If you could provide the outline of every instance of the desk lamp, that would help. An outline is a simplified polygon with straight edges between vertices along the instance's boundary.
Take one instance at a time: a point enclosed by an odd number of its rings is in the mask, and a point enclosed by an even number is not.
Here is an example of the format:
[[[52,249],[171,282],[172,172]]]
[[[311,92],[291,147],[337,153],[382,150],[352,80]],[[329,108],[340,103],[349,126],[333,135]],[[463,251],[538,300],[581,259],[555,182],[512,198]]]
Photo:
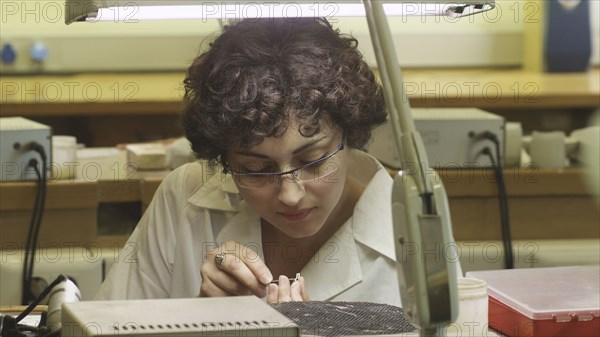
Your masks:
[[[495,8],[495,0],[457,0],[453,2],[430,0],[342,0],[335,2],[313,0],[302,0],[258,3],[230,0],[222,0],[217,2],[185,0],[145,0],[123,1],[120,6],[118,1],[91,0],[66,0],[66,24],[81,21],[129,21],[160,19],[216,19],[264,17],[331,16],[366,16],[384,90],[385,100],[402,166],[394,179],[392,202],[394,233],[401,297],[405,315],[420,327],[421,336],[445,335],[443,328],[458,317],[457,270],[458,257],[453,243],[447,195],[439,177],[429,166],[423,142],[415,127],[386,16],[399,15],[440,15],[459,17],[486,11]]]

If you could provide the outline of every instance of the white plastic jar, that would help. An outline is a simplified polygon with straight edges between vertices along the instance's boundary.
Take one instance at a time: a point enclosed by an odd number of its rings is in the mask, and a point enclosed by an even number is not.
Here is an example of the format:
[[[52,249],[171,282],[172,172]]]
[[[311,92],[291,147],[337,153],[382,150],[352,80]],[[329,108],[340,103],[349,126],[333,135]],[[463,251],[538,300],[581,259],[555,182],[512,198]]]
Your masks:
[[[472,278],[458,278],[459,312],[457,320],[446,328],[446,336],[453,336],[470,337],[479,336],[486,336],[488,329],[488,300],[487,283],[483,280]]]

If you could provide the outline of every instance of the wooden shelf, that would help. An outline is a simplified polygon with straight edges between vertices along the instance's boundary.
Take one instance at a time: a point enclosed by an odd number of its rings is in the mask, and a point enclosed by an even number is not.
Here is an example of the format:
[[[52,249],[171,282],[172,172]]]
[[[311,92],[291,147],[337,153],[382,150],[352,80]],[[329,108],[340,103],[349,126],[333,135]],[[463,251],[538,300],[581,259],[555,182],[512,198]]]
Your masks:
[[[180,111],[183,92],[184,73],[160,73],[150,74],[128,73],[91,73],[87,74],[56,76],[6,76],[2,81],[2,115],[47,116],[70,116],[121,115],[176,114]]]
[[[96,208],[98,203],[97,192],[97,187],[93,183],[78,181],[58,181],[56,182],[48,182],[47,187],[45,209],[49,210],[56,209],[69,209]],[[34,182],[4,182],[0,184],[0,211],[17,210],[21,211],[26,210],[28,211],[32,209],[38,185]]]
[[[2,79],[0,108],[0,116],[20,115],[33,117],[42,116],[177,115],[182,106],[184,72],[150,74],[128,73],[102,73],[56,76],[6,76]],[[518,69],[408,69],[404,71],[405,85],[412,107],[473,107],[503,109],[587,108],[600,107],[600,70],[596,68],[584,73],[551,74],[528,72]]]
[[[532,109],[587,108],[600,106],[600,70],[596,68],[584,73],[543,73],[529,72],[518,69],[503,69],[458,69],[448,70],[444,69],[410,70],[405,72],[405,85],[409,94],[411,105],[415,107],[472,107],[502,109]]]
[[[504,168],[504,179],[507,191],[511,197],[558,196],[575,196],[590,195],[583,176],[583,170],[575,168],[561,169],[516,168]],[[449,196],[456,197],[494,197],[498,195],[497,179],[493,170],[475,169],[447,169],[438,171]]]

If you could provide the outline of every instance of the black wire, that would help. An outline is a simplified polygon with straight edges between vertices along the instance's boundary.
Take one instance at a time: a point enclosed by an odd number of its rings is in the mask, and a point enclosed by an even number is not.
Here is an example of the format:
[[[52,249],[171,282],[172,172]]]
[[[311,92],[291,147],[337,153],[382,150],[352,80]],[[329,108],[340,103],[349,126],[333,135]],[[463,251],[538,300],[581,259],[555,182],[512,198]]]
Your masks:
[[[514,263],[512,247],[512,241],[510,229],[508,198],[508,194],[506,190],[506,186],[502,169],[502,160],[501,156],[500,143],[497,137],[493,135],[492,140],[495,145],[495,149],[497,161],[496,168],[497,166],[498,187],[500,196],[499,197],[504,206],[501,210],[502,230],[505,252],[506,250],[506,269],[514,269]]]
[[[45,154],[40,153],[42,159],[41,182],[41,198],[39,206],[37,212],[38,216],[32,239],[32,243],[31,258],[29,266],[29,279],[30,285],[33,278],[33,273],[37,243],[41,226],[41,223],[45,206],[47,187],[47,175],[46,170],[47,164]]]
[[[20,332],[34,332],[36,337],[60,337],[62,329],[52,331],[47,327],[45,326],[46,322],[47,312],[43,311],[40,323],[37,327],[20,324],[16,325],[16,329],[14,332],[18,333],[19,336],[24,335]],[[35,309],[36,306],[58,285],[62,282],[68,279],[74,281],[68,275],[60,274],[51,284],[46,287],[38,297],[22,312],[14,320],[15,324],[19,322]]]
[[[11,317],[13,321],[13,329],[9,332],[13,333],[9,336],[26,336],[25,332],[30,332],[34,333],[36,337],[60,337],[62,329],[51,331],[46,325],[47,311],[42,312],[42,318],[38,327],[21,324],[16,324],[28,315],[53,289],[55,287],[65,280],[75,281],[68,276],[61,273],[50,285],[48,285],[24,311],[15,318]]]
[[[23,331],[35,332],[37,335],[41,329],[37,327],[33,326],[26,325],[22,324],[17,324],[17,326],[18,330]]]
[[[31,257],[30,253],[32,249],[32,243],[36,225],[39,214],[40,203],[42,191],[42,185],[41,174],[38,168],[38,161],[34,159],[29,161],[29,166],[32,167],[36,175],[37,181],[37,187],[38,187],[32,211],[32,217],[30,223],[26,245],[23,269],[22,274],[22,293],[21,304],[27,305],[32,297],[30,285],[32,275],[29,274],[29,261]]]
[[[68,276],[61,274],[49,285],[36,297],[23,312],[16,317],[16,322],[20,321],[30,313],[50,292],[54,287],[64,280],[68,279]]]
[[[422,199],[423,203],[423,210],[424,214],[430,215],[434,213],[433,197],[433,193],[424,193],[420,195]]]
[[[509,215],[508,198],[503,173],[501,166],[497,164],[489,148],[485,147],[483,153],[489,157],[495,172],[498,189],[498,195],[500,211],[500,215],[502,235],[505,254],[505,269],[513,269],[514,265],[510,227]],[[495,141],[496,145],[496,154],[498,159],[500,159],[499,142]]]
[[[500,147],[500,141],[495,133],[488,131],[484,131],[479,133],[469,132],[469,137],[475,140],[487,139],[494,143],[497,161],[497,164],[489,148],[487,147],[482,150],[482,153],[487,155],[490,159],[495,171],[497,186],[498,184],[498,194],[500,210],[500,214],[502,237],[505,254],[505,269],[514,269],[514,263],[512,247],[512,242],[510,230],[508,199],[502,168],[502,161]]]
[[[38,188],[35,200],[32,218],[30,225],[26,246],[23,270],[23,276],[22,303],[26,305],[34,295],[31,292],[31,283],[33,275],[33,270],[35,259],[35,254],[39,232],[41,222],[45,205],[47,176],[46,173],[47,159],[44,147],[36,142],[28,143],[27,149],[32,150],[38,153],[42,160],[41,173],[38,169],[37,160],[33,159],[27,164],[33,168],[37,176]]]

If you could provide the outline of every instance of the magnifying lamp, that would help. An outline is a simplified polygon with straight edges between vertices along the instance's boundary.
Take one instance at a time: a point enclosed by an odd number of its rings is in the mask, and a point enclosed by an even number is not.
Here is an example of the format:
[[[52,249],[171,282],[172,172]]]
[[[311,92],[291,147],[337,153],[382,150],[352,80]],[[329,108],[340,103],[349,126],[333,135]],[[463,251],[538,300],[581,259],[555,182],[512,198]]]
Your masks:
[[[401,298],[405,315],[421,328],[421,336],[443,335],[443,328],[458,317],[458,293],[457,288],[458,258],[453,241],[447,195],[439,177],[429,166],[423,142],[415,127],[386,16],[407,15],[441,15],[455,17],[470,15],[493,9],[496,3],[492,0],[458,0],[454,2],[429,0],[340,0],[335,2],[315,0],[280,1],[263,3],[237,0],[204,1],[182,0],[149,0],[117,1],[95,0],[66,0],[66,24],[76,22],[157,20],[162,19],[221,19],[269,17],[299,17],[366,16],[384,90],[385,100],[402,166],[394,179],[392,203],[395,242]]]
[[[458,315],[458,292],[457,288],[458,268],[458,256],[453,240],[447,194],[439,176],[430,168],[422,139],[415,127],[393,43],[386,15],[380,0],[364,0],[364,5],[386,99],[386,105],[391,121],[392,128],[402,167],[394,179],[392,198],[392,211],[401,298],[405,315],[419,327],[421,336],[438,336],[445,335],[444,328],[448,323],[455,321]],[[441,14],[455,17],[473,14],[494,8],[496,4],[492,1],[474,1],[458,5],[449,4]]]

